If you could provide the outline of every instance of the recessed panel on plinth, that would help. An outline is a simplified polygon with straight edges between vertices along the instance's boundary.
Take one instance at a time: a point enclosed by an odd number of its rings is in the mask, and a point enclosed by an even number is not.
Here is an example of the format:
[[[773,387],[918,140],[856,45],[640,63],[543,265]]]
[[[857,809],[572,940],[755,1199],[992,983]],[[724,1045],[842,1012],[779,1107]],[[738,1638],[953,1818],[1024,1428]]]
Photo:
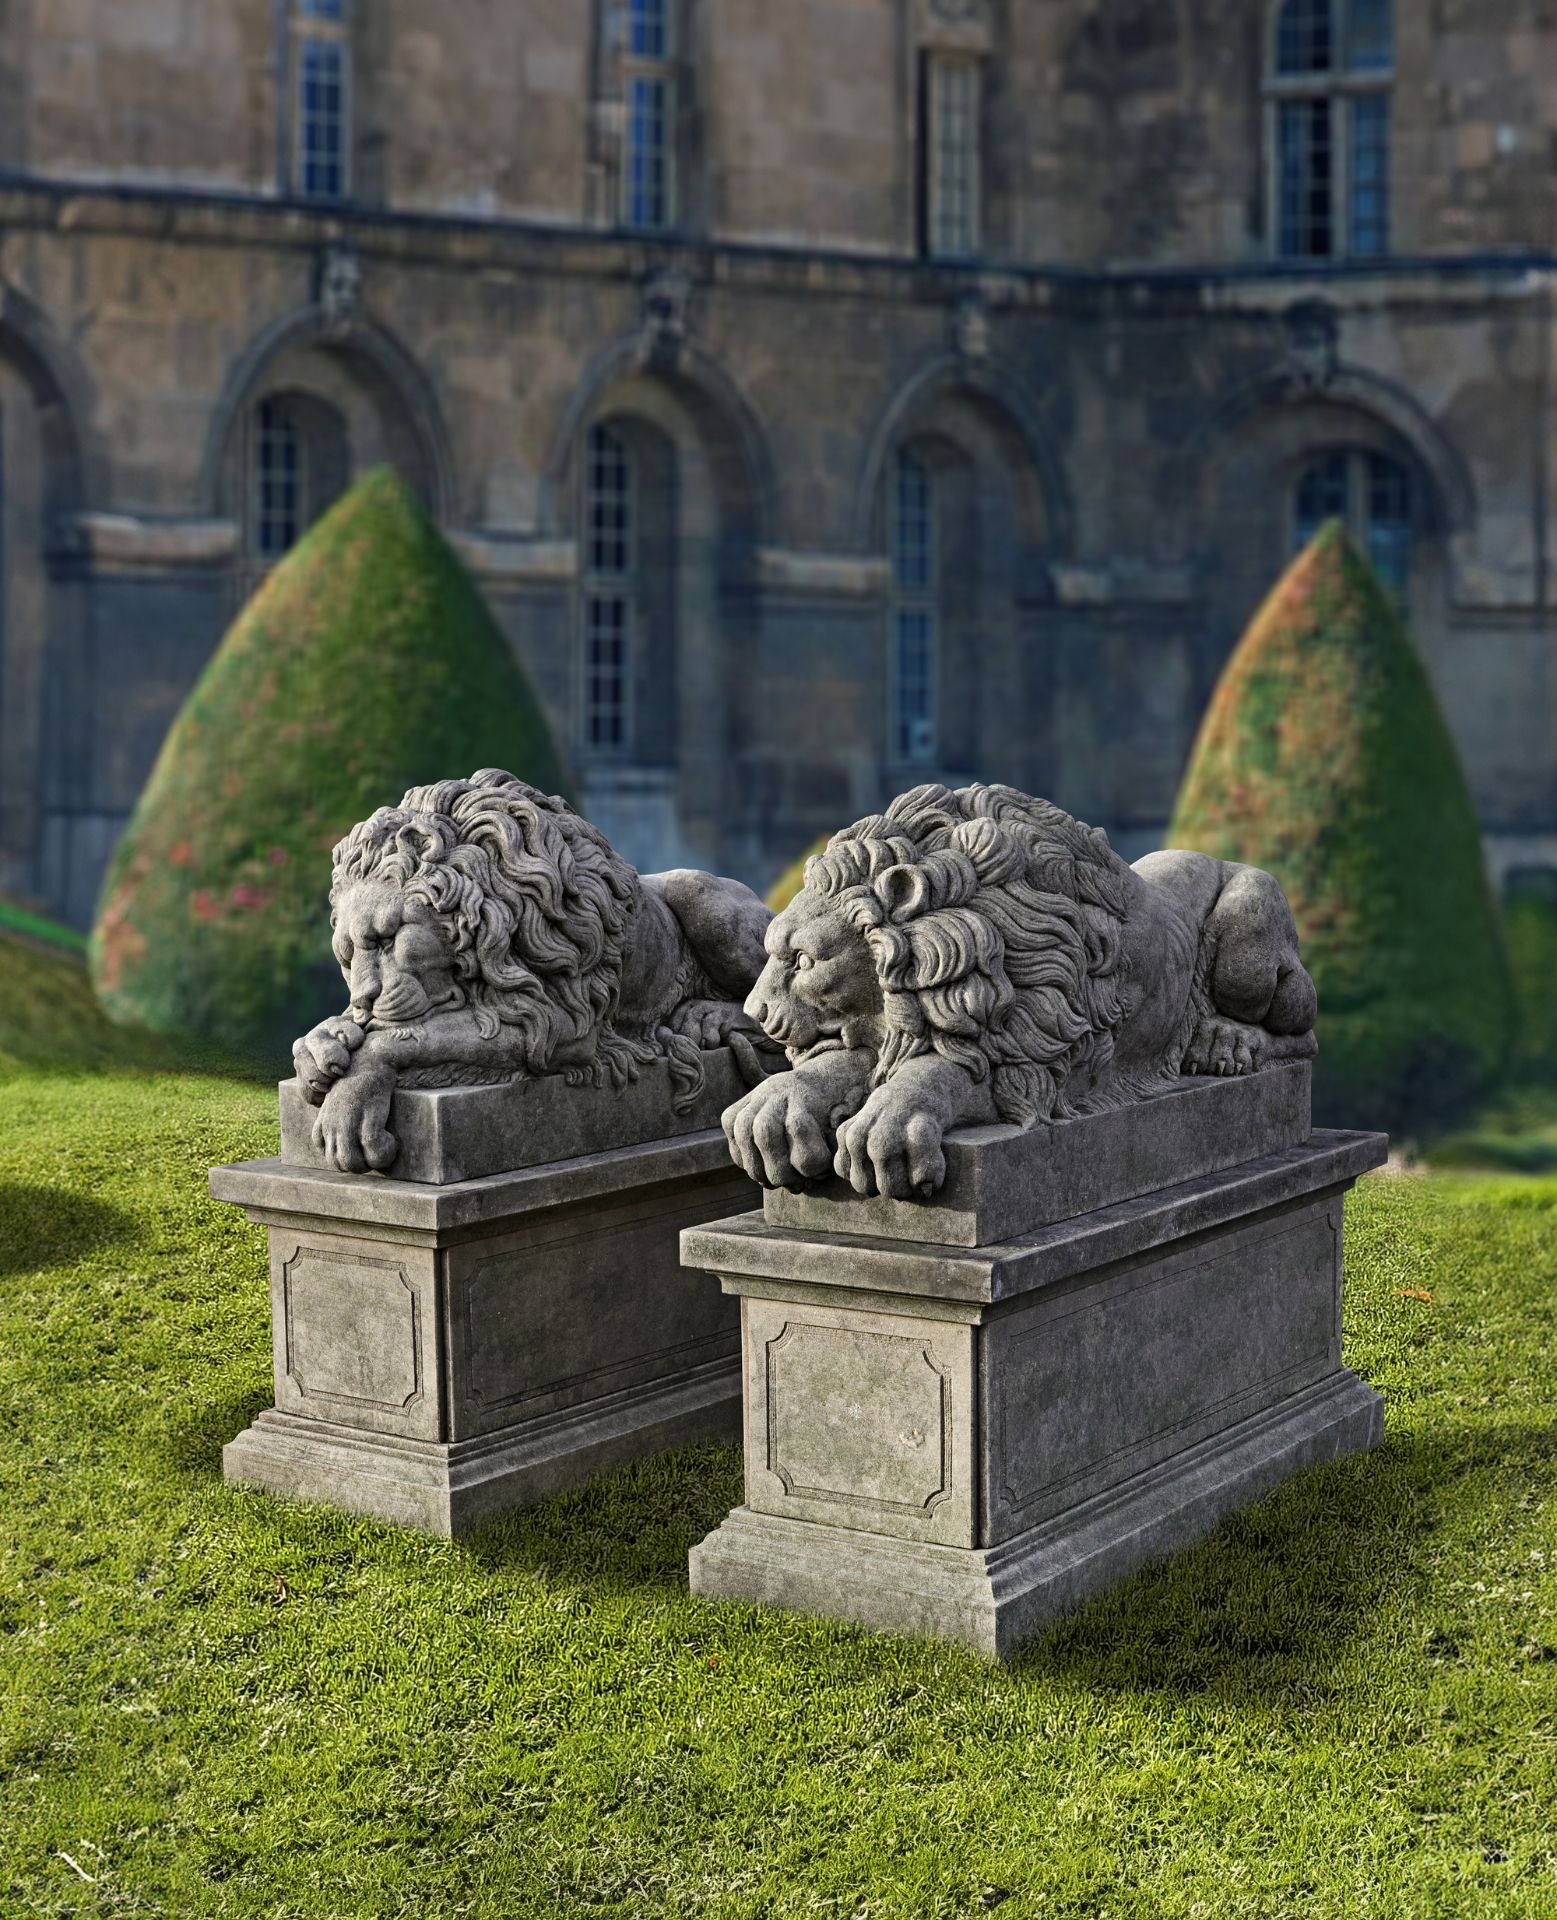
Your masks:
[[[1344,1191],[1386,1155],[1383,1135],[1316,1131],[1299,1144],[978,1248],[777,1226],[755,1211],[683,1234],[683,1258],[712,1272],[745,1303],[746,1502],[690,1554],[693,1591],[821,1612],[891,1630],[942,1635],[1002,1657],[1064,1611],[1150,1561],[1178,1549],[1298,1469],[1378,1444],[1383,1402],[1341,1363],[1340,1328]]]
[[[722,1133],[706,1132],[459,1183],[420,1183],[295,1167],[277,1159],[212,1170],[212,1194],[239,1204],[270,1233],[277,1402],[223,1451],[227,1479],[447,1534],[464,1534],[501,1511],[577,1484],[612,1465],[675,1445],[737,1437],[740,1415],[738,1304],[678,1263],[677,1235],[755,1199],[751,1185],[729,1162]]]

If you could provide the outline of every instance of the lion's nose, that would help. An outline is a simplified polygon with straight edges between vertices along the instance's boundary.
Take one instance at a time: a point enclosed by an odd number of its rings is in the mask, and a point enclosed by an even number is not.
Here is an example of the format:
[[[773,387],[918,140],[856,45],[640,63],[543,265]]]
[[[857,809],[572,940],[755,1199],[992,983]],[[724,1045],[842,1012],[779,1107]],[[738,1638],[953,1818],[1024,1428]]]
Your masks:
[[[759,976],[744,1003],[744,1012],[761,1026],[765,1027],[771,1010],[769,988],[769,979],[771,971],[771,962]]]

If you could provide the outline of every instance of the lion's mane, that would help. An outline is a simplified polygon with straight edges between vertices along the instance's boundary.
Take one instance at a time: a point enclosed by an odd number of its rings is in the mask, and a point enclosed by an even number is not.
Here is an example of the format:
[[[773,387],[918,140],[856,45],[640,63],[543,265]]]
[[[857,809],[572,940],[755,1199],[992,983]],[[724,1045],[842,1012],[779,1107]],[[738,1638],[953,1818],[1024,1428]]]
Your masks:
[[[499,769],[484,769],[471,777],[412,788],[398,806],[380,808],[334,847],[331,894],[332,926],[345,889],[364,879],[384,880],[430,907],[454,935],[456,974],[480,1031],[494,1038],[504,1025],[520,1032],[529,1074],[545,1074],[560,1049],[594,1039],[590,1063],[565,1069],[569,1083],[624,1086],[649,1059],[668,1058],[679,1111],[690,1105],[702,1088],[702,1062],[695,1045],[661,1027],[642,1037],[617,1033],[613,1024],[639,899],[638,877],[599,831],[566,804]],[[484,1077],[466,1068],[442,1072],[434,1066],[401,1076],[403,1085],[466,1083]]]
[[[1121,943],[1129,870],[1103,835],[1050,804],[1001,785],[924,785],[839,833],[805,867],[805,888],[833,903],[857,928],[870,951],[884,998],[887,1038],[873,1071],[872,1086],[887,1081],[911,1059],[933,1051],[966,1068],[980,1084],[989,1078],[996,1111],[1016,1125],[1069,1116],[1108,1063],[1122,1016]]]

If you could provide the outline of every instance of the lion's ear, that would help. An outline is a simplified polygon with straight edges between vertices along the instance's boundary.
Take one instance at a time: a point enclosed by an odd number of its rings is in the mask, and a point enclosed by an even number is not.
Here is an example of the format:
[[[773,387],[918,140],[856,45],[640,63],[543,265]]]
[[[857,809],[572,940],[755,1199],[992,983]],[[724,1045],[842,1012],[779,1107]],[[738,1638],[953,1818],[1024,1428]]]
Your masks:
[[[874,890],[891,921],[900,922],[923,912],[928,902],[928,877],[922,867],[898,864],[887,868],[875,879]]]

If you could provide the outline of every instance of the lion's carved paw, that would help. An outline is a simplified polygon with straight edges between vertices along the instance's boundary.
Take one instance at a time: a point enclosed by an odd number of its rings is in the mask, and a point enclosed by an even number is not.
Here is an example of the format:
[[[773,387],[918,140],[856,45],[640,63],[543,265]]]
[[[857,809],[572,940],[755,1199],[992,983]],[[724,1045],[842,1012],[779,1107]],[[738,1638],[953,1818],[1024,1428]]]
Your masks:
[[[1263,1028],[1216,1015],[1207,1015],[1201,1019],[1185,1051],[1181,1066],[1181,1073],[1236,1077],[1256,1072],[1260,1066],[1270,1037]]]
[[[384,1171],[391,1165],[399,1152],[399,1142],[386,1126],[394,1084],[393,1075],[360,1068],[335,1081],[323,1098],[313,1129],[313,1143],[333,1167],[344,1172]]]
[[[944,1121],[890,1081],[874,1091],[857,1114],[838,1128],[835,1172],[863,1196],[876,1192],[888,1198],[903,1199],[934,1194],[944,1182],[946,1169],[942,1146]]]
[[[317,1106],[322,1102],[331,1088],[349,1069],[354,1054],[363,1044],[364,1032],[362,1027],[345,1015],[338,1015],[324,1021],[294,1043],[292,1050],[294,1069],[308,1103]]]
[[[705,1049],[715,1048],[727,1043],[732,1033],[738,1032],[753,1038],[765,1038],[759,1026],[746,1015],[740,1005],[730,1000],[695,999],[683,1000],[671,1013],[667,1023],[672,1031]]]
[[[809,1181],[825,1177],[834,1162],[826,1091],[809,1084],[803,1076],[785,1072],[766,1080],[725,1111],[721,1120],[735,1162],[754,1180],[767,1187],[797,1189]]]

